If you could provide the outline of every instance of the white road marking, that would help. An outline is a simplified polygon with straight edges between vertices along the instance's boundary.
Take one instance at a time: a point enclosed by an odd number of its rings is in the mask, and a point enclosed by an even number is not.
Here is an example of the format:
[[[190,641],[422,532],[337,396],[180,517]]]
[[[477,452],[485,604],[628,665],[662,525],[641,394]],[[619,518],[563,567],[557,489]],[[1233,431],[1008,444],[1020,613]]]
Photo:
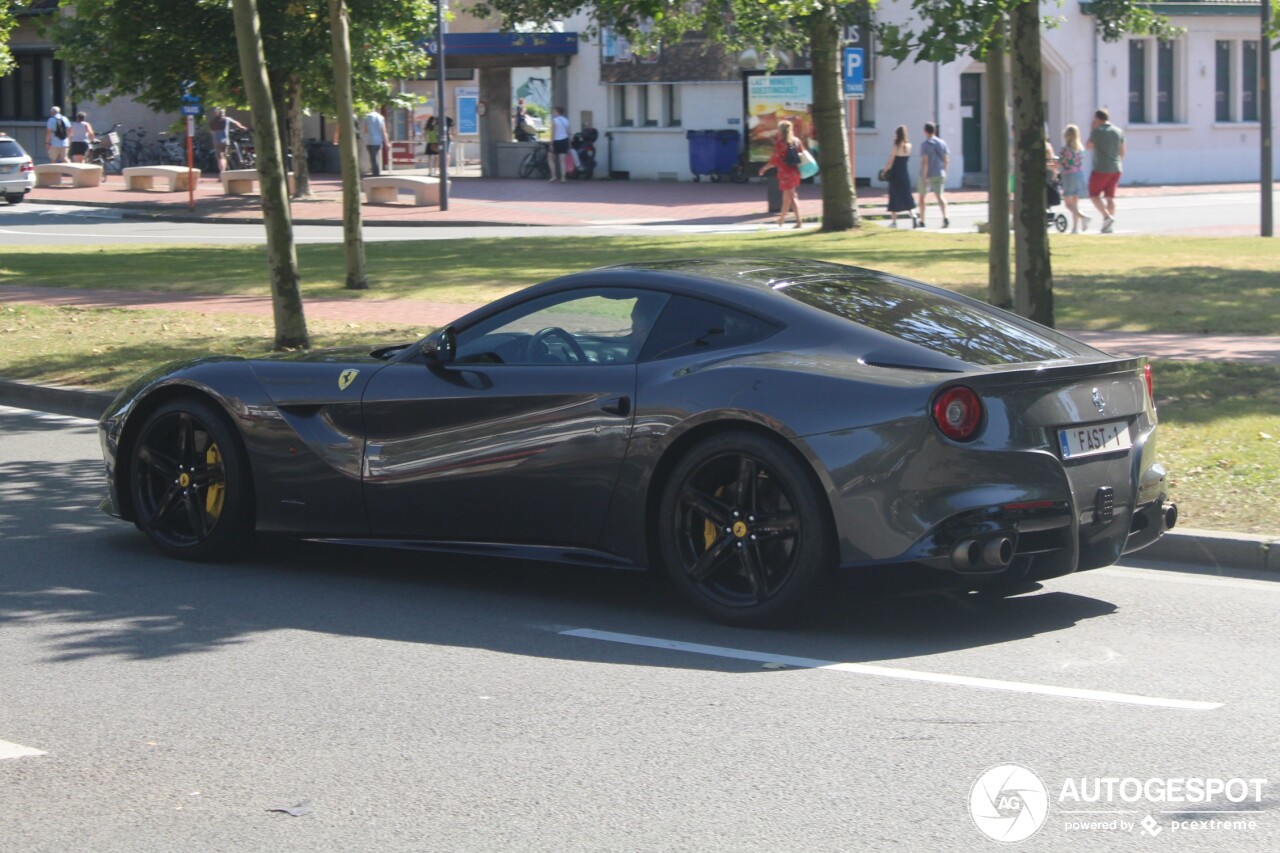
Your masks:
[[[558,632],[562,635],[675,651],[766,663],[775,662],[803,669],[823,669],[865,675],[1059,697],[1188,710],[1212,710],[1222,707],[1222,703],[1160,698],[1086,689],[1064,687],[917,671],[873,665],[837,662],[775,654],[580,628]]]
[[[44,751],[24,746],[6,741],[0,740],[0,760],[23,757],[42,755],[46,754]]]
[[[1081,574],[1082,578],[1093,574],[1130,579],[1180,584],[1188,584],[1271,592],[1280,592],[1280,574],[1276,580],[1259,580],[1159,570],[1149,570],[1125,568],[1100,568]]]

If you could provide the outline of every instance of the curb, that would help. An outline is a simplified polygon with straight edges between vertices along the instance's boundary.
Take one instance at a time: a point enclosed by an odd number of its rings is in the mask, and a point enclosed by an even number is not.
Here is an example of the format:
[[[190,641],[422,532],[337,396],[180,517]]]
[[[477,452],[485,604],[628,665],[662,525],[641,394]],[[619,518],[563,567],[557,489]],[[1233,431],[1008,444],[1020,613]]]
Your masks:
[[[1280,581],[1280,539],[1273,537],[1192,529],[1168,531],[1161,539],[1130,556],[1139,560],[1169,563],[1181,566],[1193,565],[1217,569],[1219,573],[1226,571],[1275,572]],[[115,398],[115,393],[78,388],[41,385],[27,381],[0,378],[0,404],[96,420]]]
[[[0,404],[89,419],[96,421],[115,398],[115,393],[68,387],[36,384],[28,381],[0,378]]]
[[[1137,559],[1158,561],[1181,565],[1211,566],[1220,570],[1237,570],[1280,573],[1280,538],[1240,533],[1232,533],[1188,528],[1168,532],[1157,542],[1131,555]]]

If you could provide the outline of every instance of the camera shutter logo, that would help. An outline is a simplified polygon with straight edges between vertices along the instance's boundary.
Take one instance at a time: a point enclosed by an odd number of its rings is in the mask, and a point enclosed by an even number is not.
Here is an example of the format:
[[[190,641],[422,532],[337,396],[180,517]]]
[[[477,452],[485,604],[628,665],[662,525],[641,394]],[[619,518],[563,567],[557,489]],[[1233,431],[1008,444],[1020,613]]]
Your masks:
[[[969,805],[971,815],[978,829],[991,839],[1002,842],[1020,842],[1036,833],[1044,823],[1048,813],[1048,794],[1043,782],[1033,771],[1016,764],[1004,764],[991,767],[979,776],[971,790]]]

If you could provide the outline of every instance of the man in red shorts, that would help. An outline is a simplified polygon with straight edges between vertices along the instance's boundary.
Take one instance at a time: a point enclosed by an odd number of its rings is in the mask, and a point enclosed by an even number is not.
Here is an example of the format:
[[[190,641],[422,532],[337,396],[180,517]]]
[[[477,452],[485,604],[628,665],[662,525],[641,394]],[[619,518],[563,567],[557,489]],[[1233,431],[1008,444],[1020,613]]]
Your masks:
[[[1116,208],[1115,197],[1122,170],[1125,148],[1123,130],[1110,123],[1108,109],[1097,109],[1087,146],[1093,153],[1093,162],[1089,182],[1089,192],[1092,202],[1103,216],[1102,233],[1111,233],[1114,226]]]

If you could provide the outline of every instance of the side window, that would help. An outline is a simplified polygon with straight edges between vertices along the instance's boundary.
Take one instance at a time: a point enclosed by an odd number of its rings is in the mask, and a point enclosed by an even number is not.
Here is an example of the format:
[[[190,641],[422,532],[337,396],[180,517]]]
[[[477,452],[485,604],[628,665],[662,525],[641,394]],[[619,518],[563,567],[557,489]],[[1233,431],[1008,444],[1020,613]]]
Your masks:
[[[458,333],[456,363],[529,365],[536,364],[614,364],[635,362],[649,330],[669,297],[665,294],[631,289],[599,288],[550,295],[518,305]]]
[[[640,355],[640,361],[650,361],[740,346],[761,340],[775,333],[780,327],[772,323],[723,305],[683,296],[673,296],[666,305]]]

